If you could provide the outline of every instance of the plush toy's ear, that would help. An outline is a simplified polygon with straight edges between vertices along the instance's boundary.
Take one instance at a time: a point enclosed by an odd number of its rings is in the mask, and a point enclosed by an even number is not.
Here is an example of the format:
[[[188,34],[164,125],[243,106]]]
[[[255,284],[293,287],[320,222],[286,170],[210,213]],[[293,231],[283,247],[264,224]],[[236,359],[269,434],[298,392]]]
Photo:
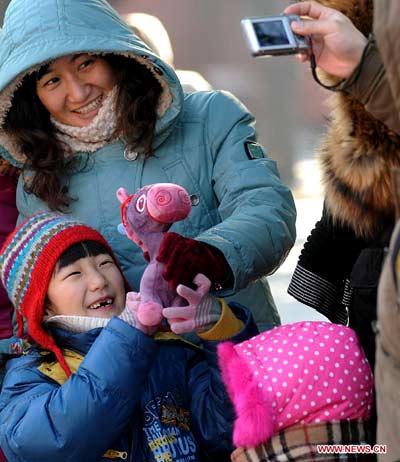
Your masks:
[[[124,187],[123,189],[122,187],[118,189],[116,193],[117,199],[118,199],[120,203],[122,203],[127,199],[128,195],[128,194]]]
[[[150,218],[159,223],[168,224],[185,219],[189,215],[191,208],[191,203],[189,195],[185,189],[177,184],[169,183],[159,183],[151,186],[151,187],[147,192],[147,200],[146,204],[147,212]]]

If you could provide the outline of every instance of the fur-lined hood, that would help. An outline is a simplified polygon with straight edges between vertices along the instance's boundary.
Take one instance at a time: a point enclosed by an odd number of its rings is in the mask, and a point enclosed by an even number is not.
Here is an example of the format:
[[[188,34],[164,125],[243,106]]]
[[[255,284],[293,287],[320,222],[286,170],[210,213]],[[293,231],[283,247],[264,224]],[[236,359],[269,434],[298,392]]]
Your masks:
[[[369,238],[393,221],[395,208],[391,180],[391,172],[394,167],[400,167],[400,137],[368,113],[362,104],[349,94],[338,92],[330,98],[331,116],[328,126],[328,131],[320,147],[318,154],[322,167],[326,196],[326,206],[334,220],[351,226],[359,237]],[[372,32],[373,16],[373,0],[321,0],[320,3],[339,10],[349,17],[358,29],[367,36]],[[323,76],[333,83],[336,79]]]
[[[163,93],[158,110],[159,117],[156,126],[155,148],[165,139],[172,129],[181,111],[183,102],[183,91],[174,70],[151,51],[132,31],[105,0],[42,0],[38,1],[26,0],[12,0],[7,9],[2,30],[0,34],[0,146],[0,154],[17,166],[21,166],[25,160],[17,146],[1,129],[6,115],[12,104],[12,97],[25,75],[36,70],[43,64],[65,55],[77,53],[116,53],[131,57],[150,69],[163,87]]]

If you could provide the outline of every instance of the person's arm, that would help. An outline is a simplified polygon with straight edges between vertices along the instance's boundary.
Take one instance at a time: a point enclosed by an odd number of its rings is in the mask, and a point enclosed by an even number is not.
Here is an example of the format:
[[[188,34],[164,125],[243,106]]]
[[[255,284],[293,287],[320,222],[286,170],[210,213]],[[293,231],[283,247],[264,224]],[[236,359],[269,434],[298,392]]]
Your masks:
[[[373,117],[382,122],[389,128],[400,135],[400,115],[395,105],[395,101],[388,80],[386,70],[376,43],[375,38],[371,35],[362,56],[362,59],[349,79],[345,80],[341,86],[342,90],[348,93],[364,105],[365,108]]]
[[[212,460],[224,460],[227,451],[232,451],[232,426],[234,418],[234,412],[231,402],[221,378],[216,351],[219,341],[206,341],[202,343],[205,356],[198,356],[189,364],[188,379],[189,392],[191,397],[191,421],[194,434],[200,446]],[[231,302],[230,307],[235,317],[240,320],[243,326],[241,330],[227,340],[231,342],[239,343],[257,334],[257,329],[248,310]]]
[[[351,270],[365,243],[361,238],[357,238],[353,230],[345,225],[334,224],[332,218],[324,208],[323,214],[306,240],[300,255],[288,288],[288,293],[300,302],[317,310],[331,321],[337,323],[346,324],[348,320],[348,314],[343,302],[346,280],[349,279]]]
[[[113,318],[102,331],[75,373],[61,386],[44,376],[37,369],[38,362],[32,364],[16,366],[9,371],[5,379],[0,399],[1,420],[0,433],[0,444],[8,459],[14,461],[24,461],[39,460],[43,462],[66,461],[98,461],[103,453],[111,447],[131,418],[142,392],[142,388],[158,352],[157,344],[153,339],[119,319]],[[30,361],[28,356],[16,361]]]
[[[214,166],[211,184],[219,203],[218,211],[222,222],[197,235],[196,239],[220,250],[231,268],[233,277],[231,287],[224,287],[223,296],[241,289],[260,276],[273,273],[285,259],[295,240],[295,226],[296,210],[291,192],[280,180],[275,161],[266,157],[262,147],[256,141],[255,123],[254,118],[242,104],[231,94],[224,92],[214,92],[209,103],[205,129],[210,159]]]
[[[351,95],[364,105],[365,109],[375,118],[381,121],[396,133],[400,133],[400,117],[394,103],[393,97],[381,56],[373,36],[367,39],[344,14],[332,8],[326,7],[314,1],[307,1],[291,5],[285,9],[285,14],[295,14],[309,18],[292,23],[292,30],[298,34],[311,37],[317,66],[332,76],[344,79],[338,89]],[[300,59],[307,60],[308,56],[304,55]]]
[[[210,185],[219,203],[218,212],[222,222],[200,233],[194,240],[171,232],[165,234],[157,259],[167,265],[162,276],[175,288],[179,283],[188,285],[198,273],[204,273],[219,289],[218,295],[227,296],[245,287],[252,281],[264,275],[273,273],[285,259],[295,240],[295,223],[296,213],[293,198],[289,189],[281,182],[275,161],[266,157],[262,147],[256,141],[255,123],[254,118],[242,104],[232,95],[226,92],[211,92],[205,103],[203,94],[198,93],[202,99],[205,143],[208,149],[207,156],[203,159],[205,170],[210,163],[213,167]],[[192,100],[196,99],[196,94],[192,94]],[[202,171],[194,173],[202,175]]]

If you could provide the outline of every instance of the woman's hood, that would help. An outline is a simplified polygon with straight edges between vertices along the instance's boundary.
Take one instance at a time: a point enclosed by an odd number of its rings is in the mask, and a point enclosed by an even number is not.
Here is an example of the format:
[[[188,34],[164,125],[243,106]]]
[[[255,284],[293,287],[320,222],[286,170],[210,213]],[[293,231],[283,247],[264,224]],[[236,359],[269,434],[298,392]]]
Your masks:
[[[163,87],[163,93],[158,110],[159,118],[156,127],[156,145],[160,144],[168,135],[181,111],[183,100],[183,91],[174,70],[157,56],[138,38],[110,5],[104,0],[12,0],[7,9],[0,35],[0,143],[8,150],[15,161],[22,163],[24,159],[15,151],[15,147],[1,130],[5,117],[12,104],[12,96],[25,75],[37,69],[43,64],[65,55],[83,52],[96,53],[117,53],[134,58],[150,69]]]

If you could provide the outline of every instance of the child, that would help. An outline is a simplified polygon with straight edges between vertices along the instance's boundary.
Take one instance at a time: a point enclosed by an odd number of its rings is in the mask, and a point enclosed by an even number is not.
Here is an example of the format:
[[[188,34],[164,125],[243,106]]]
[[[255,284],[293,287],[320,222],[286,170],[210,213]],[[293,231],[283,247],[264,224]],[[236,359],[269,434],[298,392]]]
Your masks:
[[[222,305],[222,314],[215,314],[215,301],[210,299],[201,279],[197,291],[184,288],[188,299],[204,290],[203,305],[210,307],[193,323],[203,340],[204,351],[170,334],[155,334],[136,320],[137,294],[129,293],[129,309],[125,309],[125,294],[127,287],[110,247],[100,234],[92,228],[57,214],[42,213],[27,219],[7,240],[0,255],[0,276],[17,311],[20,337],[24,320],[33,343],[20,358],[9,360],[0,400],[0,444],[9,461],[33,462],[126,460],[135,461],[227,461],[232,448],[231,439],[232,414],[229,399],[220,380],[213,339],[232,335],[233,342],[243,340],[256,332],[247,312],[238,306],[231,307],[235,316],[226,305]],[[173,318],[170,323],[179,331],[179,319]]]
[[[218,348],[222,376],[236,411],[233,440],[238,449],[231,455],[234,462],[288,461],[361,461],[374,460],[363,454],[338,455],[332,454],[332,459],[326,454],[318,453],[318,445],[354,445],[367,444],[366,422],[371,412],[373,397],[373,380],[370,366],[353,330],[347,327],[326,322],[312,322],[305,321],[278,327],[236,345],[229,342],[221,344]]]
[[[319,438],[323,429],[330,438],[318,442],[356,444],[364,441],[362,423],[368,416],[371,405],[372,378],[370,369],[353,330],[327,323],[300,323],[282,326],[249,339],[256,332],[246,310],[234,304],[221,306],[208,295],[209,283],[201,274],[195,278],[197,291],[179,285],[177,291],[190,305],[164,308],[163,313],[174,332],[183,333],[195,330],[203,341],[203,351],[174,336],[156,333],[154,328],[144,327],[135,317],[140,295],[129,292],[124,310],[126,285],[109,246],[96,230],[58,215],[45,213],[30,217],[7,240],[0,256],[0,276],[18,313],[21,337],[23,318],[27,323],[28,334],[37,343],[21,357],[10,361],[0,400],[0,444],[10,461],[29,462],[126,459],[133,461],[227,461],[231,450],[232,423],[235,419],[233,439],[236,446],[242,446],[231,457],[251,457],[251,446],[272,442],[279,431],[302,430],[301,444],[280,455],[280,461],[292,460],[313,450],[306,442],[308,437]],[[215,352],[216,340],[230,336],[233,341],[219,345],[219,360],[227,393],[220,379]],[[266,461],[271,453],[266,448],[262,455]],[[236,420],[232,409],[231,400],[236,412]]]

